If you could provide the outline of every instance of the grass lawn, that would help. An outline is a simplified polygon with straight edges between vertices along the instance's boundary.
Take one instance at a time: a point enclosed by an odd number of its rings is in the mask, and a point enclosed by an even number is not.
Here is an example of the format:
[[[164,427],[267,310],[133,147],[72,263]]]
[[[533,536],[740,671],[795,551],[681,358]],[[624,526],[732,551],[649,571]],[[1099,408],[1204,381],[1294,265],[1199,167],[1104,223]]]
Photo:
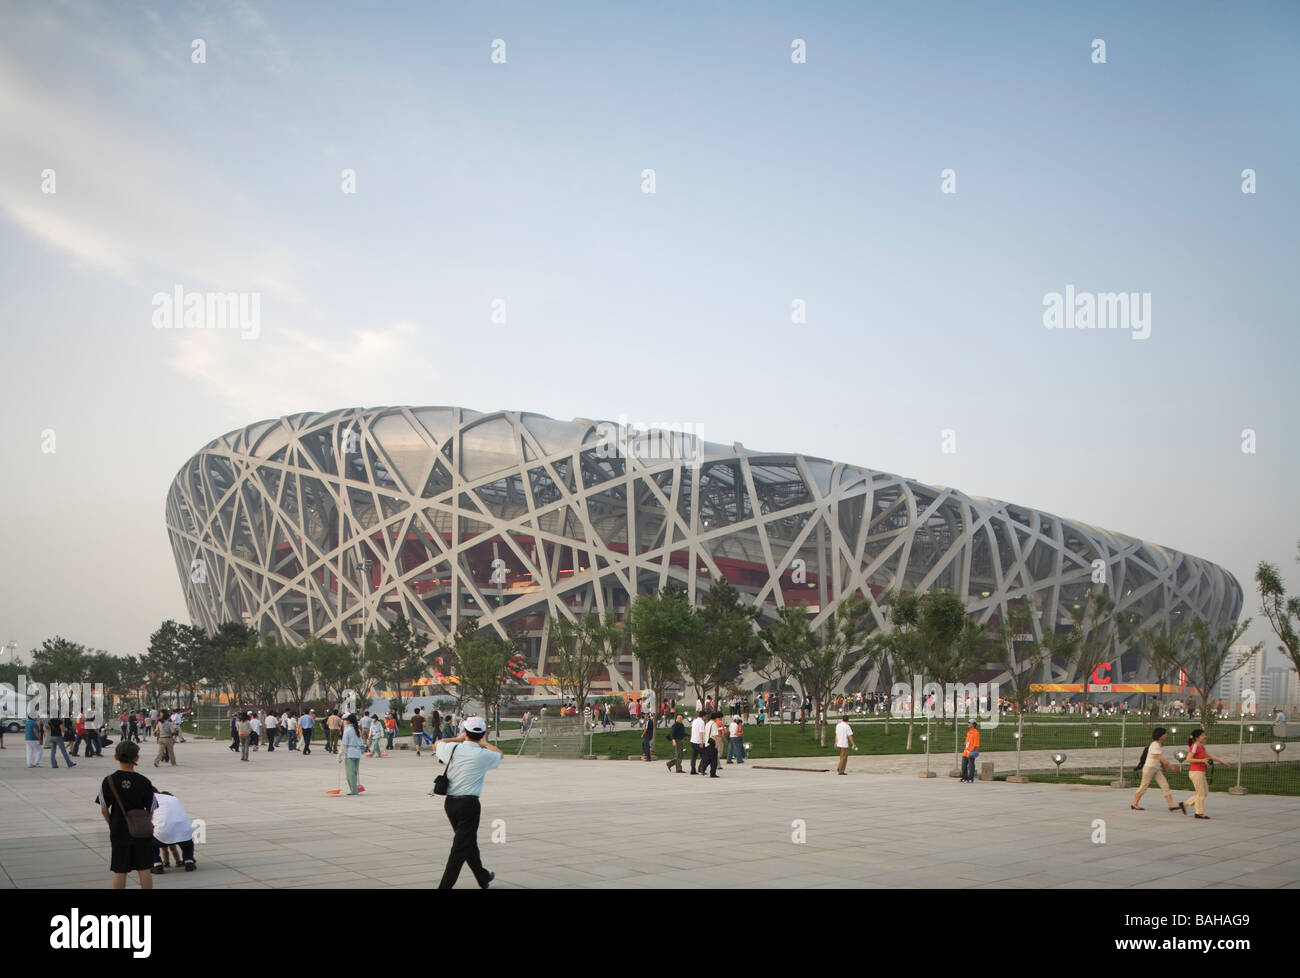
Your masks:
[[[1057,722],[1064,718],[1026,715],[1022,750],[1065,750],[1098,747],[1118,748],[1121,744],[1121,723],[1115,720],[1067,723]],[[833,723],[828,725],[825,748],[813,739],[811,722],[802,733],[799,724],[750,725],[744,727],[744,740],[754,745],[748,756],[763,758],[838,755],[833,746]],[[887,734],[883,718],[850,720],[861,754],[907,754],[907,720],[890,720]],[[616,733],[596,734],[593,745],[597,754],[625,755],[640,754],[640,733],[623,724]],[[996,728],[980,722],[981,751],[1015,751],[1016,717],[1004,715]],[[932,755],[952,754],[954,745],[952,720],[930,725]],[[1133,749],[1134,763],[1149,734],[1147,721],[1129,721],[1123,733],[1125,746]],[[922,718],[915,723],[911,754],[924,755],[924,745],[919,736],[927,729]],[[1229,736],[1236,742],[1236,726],[1220,728],[1214,742],[1224,744]],[[957,744],[964,744],[966,722],[958,720]],[[657,753],[665,754],[661,742],[667,732],[661,728],[657,735]],[[1166,721],[1167,726],[1190,730],[1186,723]],[[1093,730],[1101,732],[1099,737],[1093,738]]]
[[[1300,761],[1287,762],[1270,762],[1242,765],[1241,785],[1253,794],[1300,795]],[[1106,785],[1119,773],[1114,769],[1102,769],[1091,768],[1080,770],[1065,770],[1058,776],[1053,772],[1022,772],[1031,782]],[[1209,786],[1211,793],[1225,792],[1237,783],[1235,766],[1229,766],[1226,770],[1218,765]],[[1184,801],[1187,794],[1195,791],[1186,771],[1179,773],[1166,772],[1176,802]],[[1142,801],[1143,807],[1152,810],[1165,810],[1158,784],[1153,783]],[[1138,772],[1126,771],[1125,778],[1129,791],[1135,791],[1140,779]],[[1005,775],[997,775],[994,780],[1005,780]],[[1097,776],[1084,779],[1085,774]]]

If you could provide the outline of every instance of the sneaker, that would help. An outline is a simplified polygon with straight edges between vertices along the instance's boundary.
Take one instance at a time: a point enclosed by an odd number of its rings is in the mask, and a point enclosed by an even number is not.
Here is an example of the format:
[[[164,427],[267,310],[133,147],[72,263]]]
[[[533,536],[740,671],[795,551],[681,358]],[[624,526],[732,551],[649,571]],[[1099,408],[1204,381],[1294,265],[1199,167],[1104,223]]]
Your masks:
[[[196,870],[196,863],[193,861],[185,861],[184,867],[187,872]]]
[[[153,875],[161,875],[165,873],[165,867],[160,863],[153,866],[151,871]]]
[[[487,883],[483,884],[481,888],[486,890],[495,878],[495,873],[490,871],[489,870]]]

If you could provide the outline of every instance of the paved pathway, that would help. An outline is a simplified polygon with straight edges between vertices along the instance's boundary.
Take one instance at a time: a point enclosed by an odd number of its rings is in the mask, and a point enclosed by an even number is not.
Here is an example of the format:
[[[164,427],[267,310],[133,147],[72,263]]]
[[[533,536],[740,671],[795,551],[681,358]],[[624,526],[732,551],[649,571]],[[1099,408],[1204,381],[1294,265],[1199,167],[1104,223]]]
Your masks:
[[[498,873],[497,887],[692,887],[704,882],[730,887],[1177,887],[1227,886],[1300,888],[1300,798],[1211,795],[1209,822],[1161,811],[1158,794],[1142,814],[1128,810],[1130,793],[1099,786],[960,784],[949,778],[917,779],[915,758],[905,758],[903,774],[864,773],[886,758],[852,758],[849,777],[722,765],[719,781],[667,773],[663,764],[507,758],[488,778],[480,839],[486,865]],[[361,763],[365,795],[334,797],[323,792],[338,785],[339,769],[332,754],[258,751],[241,764],[222,742],[192,741],[180,746],[181,766],[156,770],[146,762],[140,770],[181,799],[192,817],[205,820],[207,842],[198,847],[199,872],[167,874],[155,881],[160,888],[221,887],[429,887],[437,884],[452,835],[439,806],[428,794],[436,763],[408,752]],[[74,769],[25,769],[21,742],[11,741],[0,763],[0,887],[107,888],[108,832],[92,799],[112,760],[84,760]],[[1097,818],[1105,821],[1106,843],[1093,843]],[[778,762],[788,766],[823,766],[814,758]],[[494,820],[504,842],[491,843]],[[460,886],[474,885],[467,871]]]

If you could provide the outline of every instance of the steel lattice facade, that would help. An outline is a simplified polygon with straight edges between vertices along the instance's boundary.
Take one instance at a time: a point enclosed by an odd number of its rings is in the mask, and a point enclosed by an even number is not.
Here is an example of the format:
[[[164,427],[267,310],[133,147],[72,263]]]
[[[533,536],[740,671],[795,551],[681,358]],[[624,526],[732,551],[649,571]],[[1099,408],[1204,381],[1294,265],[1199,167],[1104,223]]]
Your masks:
[[[702,442],[689,436],[641,437],[619,445],[608,423],[446,407],[393,407],[301,414],[254,424],[214,440],[183,466],[167,496],[166,521],[192,620],[208,630],[232,619],[294,643],[315,635],[348,642],[404,613],[415,625],[441,640],[467,618],[504,633],[507,627],[528,638],[530,667],[546,672],[546,616],[626,610],[630,598],[679,580],[695,601],[723,574],[770,619],[783,604],[804,603],[819,623],[839,599],[857,593],[869,598],[879,628],[885,620],[874,599],[885,589],[949,588],[964,596],[979,621],[995,622],[1013,601],[1031,601],[1039,633],[1066,625],[1072,607],[1103,586],[1121,611],[1136,610],[1144,624],[1198,614],[1215,623],[1235,622],[1243,602],[1234,576],[1208,561],[1041,512],[846,464]],[[1125,652],[1111,671],[1115,683],[1146,679],[1134,653]],[[625,656],[610,680],[616,689],[642,685],[635,661]],[[1044,681],[1078,681],[1059,663],[1045,667]],[[1105,584],[1093,584],[1094,560],[1105,569]],[[852,676],[850,688],[874,679]]]

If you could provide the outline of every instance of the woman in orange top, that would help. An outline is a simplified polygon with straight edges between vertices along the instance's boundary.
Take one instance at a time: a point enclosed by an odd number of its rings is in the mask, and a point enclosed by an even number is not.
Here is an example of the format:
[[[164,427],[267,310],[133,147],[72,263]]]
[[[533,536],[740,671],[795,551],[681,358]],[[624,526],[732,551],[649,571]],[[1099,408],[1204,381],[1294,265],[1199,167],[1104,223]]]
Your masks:
[[[971,783],[975,780],[975,760],[978,754],[980,740],[976,720],[969,721],[962,757],[961,781]]]

